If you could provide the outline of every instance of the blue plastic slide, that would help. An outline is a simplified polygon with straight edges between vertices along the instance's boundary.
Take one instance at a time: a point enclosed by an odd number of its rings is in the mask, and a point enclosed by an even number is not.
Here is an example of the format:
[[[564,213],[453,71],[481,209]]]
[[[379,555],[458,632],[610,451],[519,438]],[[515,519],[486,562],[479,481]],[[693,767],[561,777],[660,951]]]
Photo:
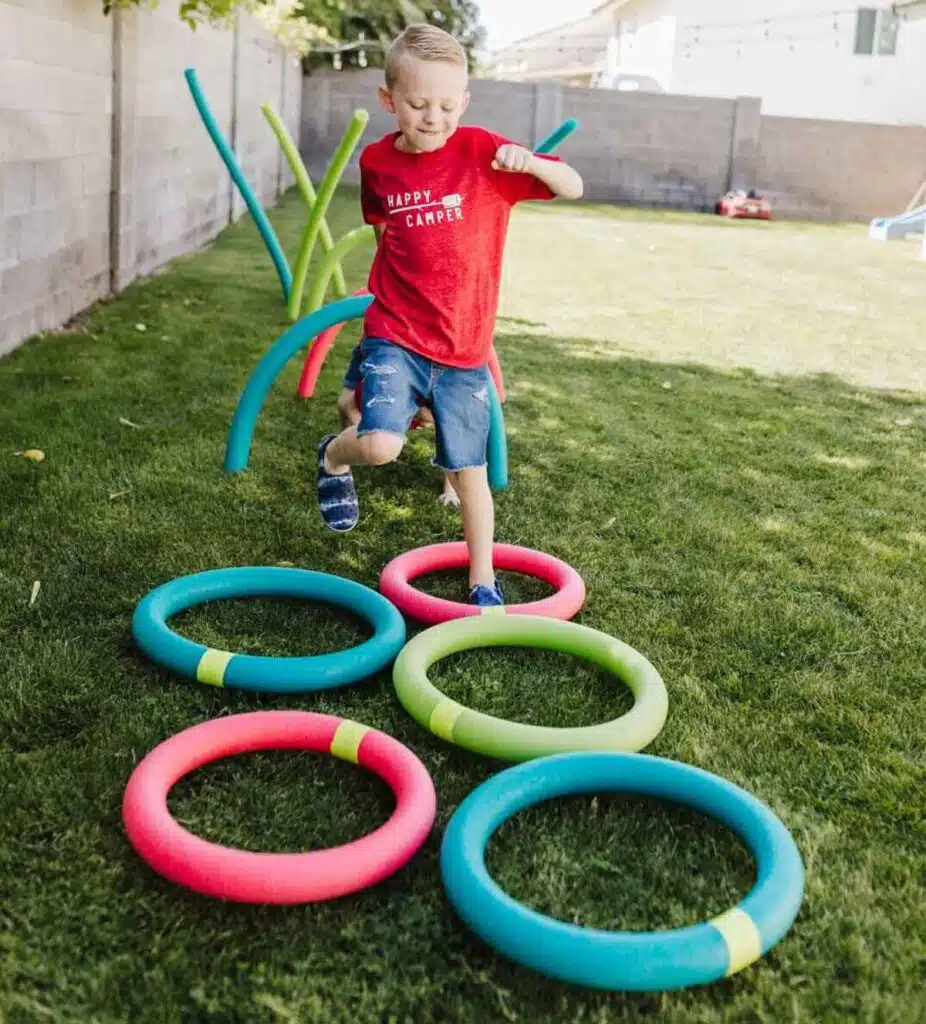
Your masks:
[[[877,218],[871,222],[869,230],[869,238],[882,241],[902,239],[911,234],[923,233],[926,228],[926,204],[903,214],[891,217]]]

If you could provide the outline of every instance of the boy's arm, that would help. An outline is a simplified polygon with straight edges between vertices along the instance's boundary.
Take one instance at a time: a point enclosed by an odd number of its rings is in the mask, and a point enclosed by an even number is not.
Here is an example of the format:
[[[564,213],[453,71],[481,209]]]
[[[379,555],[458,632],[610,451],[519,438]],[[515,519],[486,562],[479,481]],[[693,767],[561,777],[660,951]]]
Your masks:
[[[386,223],[380,222],[372,225],[373,227],[376,239],[377,245],[380,243],[386,230]]]
[[[531,159],[527,171],[547,186],[553,192],[560,197],[573,200],[581,199],[584,191],[584,184],[582,178],[575,169],[563,162],[546,160],[531,153]]]
[[[557,196],[568,199],[580,199],[584,190],[582,178],[573,168],[559,160],[548,160],[534,154],[525,148],[517,145],[503,145],[497,152],[492,164],[494,169],[511,173],[527,173],[538,179]]]

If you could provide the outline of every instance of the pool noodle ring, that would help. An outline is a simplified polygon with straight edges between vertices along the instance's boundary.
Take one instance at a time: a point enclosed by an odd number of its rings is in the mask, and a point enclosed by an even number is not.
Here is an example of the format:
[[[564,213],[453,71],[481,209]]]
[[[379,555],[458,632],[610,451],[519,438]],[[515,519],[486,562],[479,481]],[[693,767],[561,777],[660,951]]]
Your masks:
[[[385,734],[349,720],[311,712],[269,711],[223,717],[191,727],[155,747],[134,769],[124,794],[121,814],[128,839],[141,858],[166,879],[206,896],[242,903],[297,904],[334,899],[367,888],[395,873],[413,857],[429,835],[435,816],[436,798],[433,783],[424,765],[407,747]],[[201,839],[184,829],[169,813],[166,796],[178,780],[205,764],[230,756],[272,749],[307,750],[328,753],[374,772],[393,789],[397,806],[388,821],[373,832],[342,846],[304,853],[260,853],[231,848]]]
[[[390,664],[406,642],[405,622],[396,608],[379,593],[359,583],[328,574],[296,568],[254,566],[217,569],[177,578],[154,589],[139,603],[133,615],[132,628],[136,642],[152,660],[176,672],[209,685],[269,693],[302,693],[349,685],[376,673]],[[349,610],[366,619],[374,627],[374,636],[358,646],[334,653],[299,657],[266,657],[215,650],[180,636],[167,625],[167,620],[185,609],[215,600],[256,596],[283,596],[326,602]]]
[[[799,911],[804,891],[804,868],[798,848],[785,826],[766,806],[744,790],[715,775],[679,762],[638,754],[577,753],[541,759],[509,768],[489,779],[467,797],[454,814],[443,837],[440,859],[441,871],[448,898],[465,923],[498,952],[538,972],[566,982],[607,990],[666,991],[707,984],[734,974],[760,958],[788,932]],[[680,802],[721,821],[747,843],[757,862],[757,883],[736,906],[709,921],[684,928],[652,932],[606,931],[569,924],[540,914],[515,901],[489,876],[485,863],[485,846],[500,826],[521,810],[557,797],[606,792]]]
[[[413,549],[395,558],[384,567],[380,576],[379,589],[401,612],[427,625],[434,625],[459,618],[484,614],[486,609],[425,594],[412,586],[410,581],[423,574],[466,567],[469,561],[468,548],[465,542],[447,542]],[[547,582],[557,590],[555,594],[542,600],[490,609],[497,614],[543,616],[555,619],[570,619],[583,607],[586,591],[582,577],[565,562],[545,553],[514,545],[495,543],[493,547],[493,563],[496,569],[522,573]]]
[[[641,750],[657,737],[665,722],[668,706],[667,690],[658,672],[643,655],[611,636],[573,622],[530,616],[491,615],[481,619],[466,618],[444,623],[418,634],[404,648],[393,666],[393,682],[399,701],[417,722],[440,738],[475,753],[503,760],[518,761],[583,750],[618,752]],[[632,709],[617,719],[586,727],[550,728],[506,720],[478,712],[444,696],[428,679],[429,667],[452,653],[476,648],[501,646],[531,647],[570,654],[591,662],[623,682],[635,696]]]

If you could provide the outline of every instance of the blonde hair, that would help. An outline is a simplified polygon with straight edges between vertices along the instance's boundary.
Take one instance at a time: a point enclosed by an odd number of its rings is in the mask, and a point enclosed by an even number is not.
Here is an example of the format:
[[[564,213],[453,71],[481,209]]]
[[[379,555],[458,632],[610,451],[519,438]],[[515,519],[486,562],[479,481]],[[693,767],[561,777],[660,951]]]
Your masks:
[[[397,80],[402,59],[411,56],[423,61],[448,63],[468,69],[468,65],[466,53],[462,45],[447,32],[436,26],[422,23],[409,26],[393,41],[387,54],[385,70],[385,79],[387,88],[391,89]]]

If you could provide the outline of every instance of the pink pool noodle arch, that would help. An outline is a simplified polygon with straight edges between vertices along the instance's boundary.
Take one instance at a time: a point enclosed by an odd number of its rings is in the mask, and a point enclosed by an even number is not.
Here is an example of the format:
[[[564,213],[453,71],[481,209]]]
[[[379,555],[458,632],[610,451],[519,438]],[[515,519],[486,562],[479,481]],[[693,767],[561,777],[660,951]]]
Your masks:
[[[488,359],[488,368],[493,378],[500,402],[504,404],[505,398],[505,392],[501,365],[494,344],[490,348]]]
[[[302,398],[307,398],[312,396],[325,359],[328,353],[333,346],[345,322],[340,322],[320,333],[310,346],[303,368],[298,387],[298,395]],[[361,289],[352,294],[358,296],[366,294],[366,289]]]

